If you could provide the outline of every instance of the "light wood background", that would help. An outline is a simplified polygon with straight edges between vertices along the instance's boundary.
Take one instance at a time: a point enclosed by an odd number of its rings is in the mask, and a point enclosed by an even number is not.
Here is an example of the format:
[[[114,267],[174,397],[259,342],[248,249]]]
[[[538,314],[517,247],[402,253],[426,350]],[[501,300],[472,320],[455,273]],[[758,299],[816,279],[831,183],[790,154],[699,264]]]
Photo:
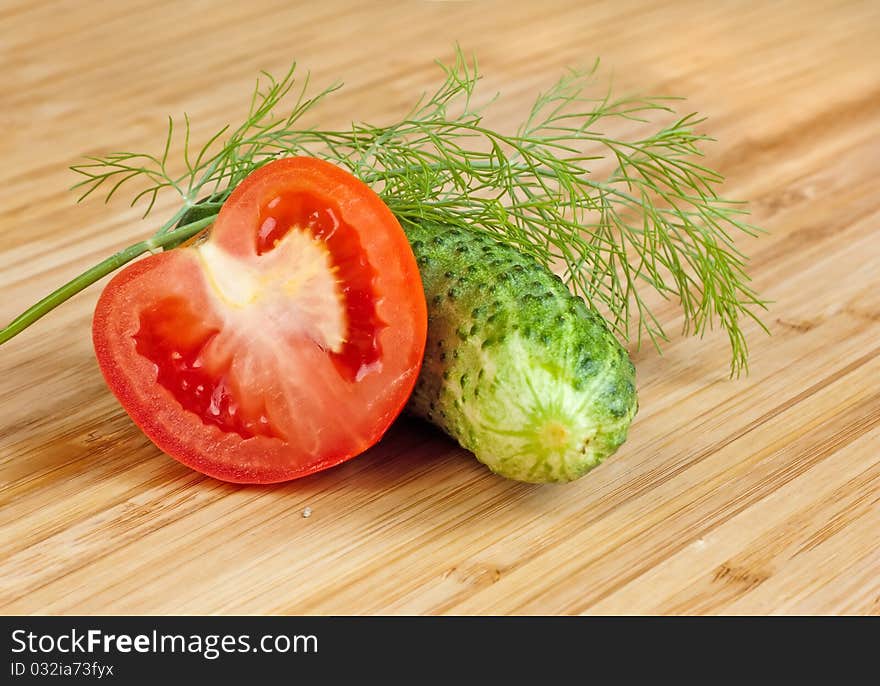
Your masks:
[[[513,127],[535,95],[570,64],[588,64],[598,55],[619,90],[688,96],[683,108],[711,116],[702,129],[716,137],[707,159],[727,176],[726,195],[751,201],[754,217],[770,234],[740,243],[752,256],[755,285],[773,303],[766,317],[772,338],[749,329],[753,351],[750,377],[728,381],[725,337],[672,340],[661,359],[649,348],[635,353],[642,408],[620,453],[589,476],[568,486],[536,487],[497,479],[427,424],[404,420],[369,454],[326,473],[276,487],[239,487],[203,478],[160,453],[133,425],[104,386],[90,348],[90,315],[100,288],[83,293],[0,350],[0,611],[10,613],[880,613],[880,39],[880,2],[339,3],[243,2],[45,2],[1,0],[0,5],[0,319],[5,320],[86,266],[153,230],[123,203],[74,205],[68,166],[86,154],[118,149],[161,149],[166,114],[190,112],[197,138],[241,116],[258,69],[281,71],[296,57],[320,85],[341,78],[348,86],[322,109],[326,126],[397,116],[439,77],[432,59],[450,57],[455,40],[480,57],[486,95],[503,90],[492,123]],[[156,222],[173,212],[170,200],[156,207]],[[661,315],[675,330],[679,316],[670,306]]]

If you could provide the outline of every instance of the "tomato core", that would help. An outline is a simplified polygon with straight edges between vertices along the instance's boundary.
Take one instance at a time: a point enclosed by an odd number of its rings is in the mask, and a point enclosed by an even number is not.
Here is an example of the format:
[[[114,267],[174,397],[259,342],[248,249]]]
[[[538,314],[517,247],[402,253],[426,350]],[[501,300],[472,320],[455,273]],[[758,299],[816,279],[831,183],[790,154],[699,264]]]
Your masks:
[[[338,373],[350,380],[361,379],[365,374],[381,370],[379,332],[384,325],[376,311],[376,295],[373,289],[375,272],[367,260],[357,232],[341,220],[333,208],[306,193],[288,193],[275,196],[265,204],[260,213],[256,238],[257,261],[265,259],[295,232],[301,232],[322,244],[322,253],[328,256],[340,298],[321,303],[322,308],[342,308],[345,331],[341,349],[330,353]],[[230,371],[232,356],[213,354],[209,347],[219,330],[206,324],[186,300],[175,298],[162,300],[140,313],[140,329],[135,336],[137,351],[157,366],[157,382],[171,392],[184,408],[198,415],[202,421],[249,438],[258,435],[283,438],[282,434],[274,428],[264,405],[242,407],[237,398],[238,387]],[[301,265],[303,272],[313,268],[326,269],[326,265]]]
[[[359,379],[365,374],[381,368],[381,349],[378,335],[385,324],[376,313],[376,295],[373,288],[375,271],[368,261],[357,232],[342,220],[336,210],[307,193],[285,193],[274,197],[263,206],[259,217],[256,249],[259,256],[274,249],[289,232],[294,230],[305,231],[316,239],[326,243],[334,270],[342,291],[347,329],[343,349],[332,355],[337,369],[349,379]]]

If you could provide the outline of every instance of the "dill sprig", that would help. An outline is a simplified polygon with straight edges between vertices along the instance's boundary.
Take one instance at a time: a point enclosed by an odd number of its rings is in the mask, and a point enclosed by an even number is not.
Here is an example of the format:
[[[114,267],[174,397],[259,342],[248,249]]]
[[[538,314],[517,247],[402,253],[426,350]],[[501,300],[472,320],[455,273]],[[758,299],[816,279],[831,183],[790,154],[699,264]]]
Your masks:
[[[694,130],[704,120],[691,113],[634,140],[620,140],[602,132],[601,124],[617,118],[651,125],[651,115],[673,112],[670,98],[612,97],[610,91],[590,96],[598,63],[585,70],[571,70],[537,99],[519,129],[503,134],[483,124],[486,105],[476,106],[474,93],[480,78],[476,63],[458,51],[452,64],[441,64],[445,77],[435,93],[423,96],[397,123],[381,126],[357,123],[342,131],[300,126],[300,118],[341,86],[335,85],[308,96],[309,78],[297,83],[295,63],[279,80],[264,71],[257,82],[244,123],[234,131],[225,126],[200,147],[192,148],[189,116],[183,120],[183,165],[168,163],[175,136],[175,122],[170,117],[161,154],[120,152],[90,159],[71,168],[81,176],[79,200],[100,191],[107,202],[124,188],[139,182],[130,199],[132,207],[142,201],[148,216],[161,193],[175,192],[182,203],[177,212],[150,238],[119,252],[43,299],[0,332],[0,344],[86,286],[144,252],[172,248],[209,225],[232,190],[255,169],[280,156],[311,155],[340,165],[373,187],[404,227],[423,222],[444,226],[461,226],[490,234],[559,271],[569,286],[605,317],[622,338],[640,343],[645,335],[657,346],[667,336],[646,295],[650,289],[681,304],[685,333],[702,335],[717,322],[730,338],[732,375],[746,370],[748,349],[741,325],[746,318],[762,325],[755,312],[765,305],[749,285],[745,257],[734,244],[738,233],[754,235],[758,230],[745,221],[746,207],[717,195],[721,175],[699,163],[702,143],[711,139]],[[599,176],[590,170],[610,164],[611,171]],[[277,112],[292,97],[287,115]]]

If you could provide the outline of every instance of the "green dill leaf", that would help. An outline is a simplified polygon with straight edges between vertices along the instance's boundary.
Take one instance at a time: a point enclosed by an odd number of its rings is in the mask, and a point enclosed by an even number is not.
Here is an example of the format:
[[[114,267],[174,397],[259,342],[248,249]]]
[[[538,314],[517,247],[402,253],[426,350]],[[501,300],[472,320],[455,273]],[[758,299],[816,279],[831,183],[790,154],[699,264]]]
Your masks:
[[[705,119],[691,113],[665,125],[654,124],[653,115],[670,115],[675,98],[613,97],[610,87],[594,95],[598,60],[585,70],[570,70],[538,97],[514,133],[499,132],[484,124],[484,111],[499,95],[480,108],[475,97],[480,77],[476,61],[457,49],[451,64],[438,62],[444,77],[435,92],[421,96],[399,121],[382,126],[359,122],[341,131],[299,126],[300,119],[340,87],[338,83],[309,96],[309,75],[297,82],[295,64],[279,79],[263,71],[252,93],[248,115],[239,128],[223,127],[195,152],[190,149],[191,119],[183,117],[183,172],[173,173],[168,159],[176,126],[170,117],[162,154],[115,152],[71,167],[84,178],[75,186],[84,198],[100,190],[107,201],[134,180],[142,182],[131,203],[145,200],[147,215],[161,193],[174,189],[185,205],[153,236],[169,249],[186,237],[181,224],[202,222],[248,174],[275,158],[306,154],[335,163],[362,179],[378,193],[404,226],[426,221],[452,227],[462,226],[494,236],[560,273],[571,289],[602,314],[621,337],[640,344],[645,337],[658,348],[667,335],[646,297],[650,291],[679,302],[683,315],[683,333],[701,336],[717,324],[730,338],[732,375],[747,369],[748,350],[741,323],[751,319],[763,327],[757,312],[766,306],[749,284],[745,256],[735,247],[738,234],[755,235],[759,230],[745,221],[746,206],[718,195],[722,175],[700,163],[702,143],[713,140],[695,130]],[[603,123],[622,119],[648,132],[624,141],[603,133]],[[592,170],[610,165],[611,171],[600,176]],[[171,231],[181,239],[162,239]]]

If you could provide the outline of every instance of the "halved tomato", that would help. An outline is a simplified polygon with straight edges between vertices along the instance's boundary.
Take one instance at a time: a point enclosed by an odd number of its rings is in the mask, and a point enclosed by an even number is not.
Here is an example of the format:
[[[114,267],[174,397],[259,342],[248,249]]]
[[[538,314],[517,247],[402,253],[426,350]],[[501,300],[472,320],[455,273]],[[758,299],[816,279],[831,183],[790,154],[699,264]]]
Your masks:
[[[380,438],[404,406],[417,378],[425,346],[426,308],[418,269],[405,235],[392,213],[369,187],[340,168],[310,157],[274,161],[251,174],[228,198],[205,241],[149,257],[126,268],[108,283],[98,302],[92,326],[96,356],[107,383],[136,424],[163,451],[200,472],[231,482],[266,483],[288,480],[328,468],[363,452]]]

